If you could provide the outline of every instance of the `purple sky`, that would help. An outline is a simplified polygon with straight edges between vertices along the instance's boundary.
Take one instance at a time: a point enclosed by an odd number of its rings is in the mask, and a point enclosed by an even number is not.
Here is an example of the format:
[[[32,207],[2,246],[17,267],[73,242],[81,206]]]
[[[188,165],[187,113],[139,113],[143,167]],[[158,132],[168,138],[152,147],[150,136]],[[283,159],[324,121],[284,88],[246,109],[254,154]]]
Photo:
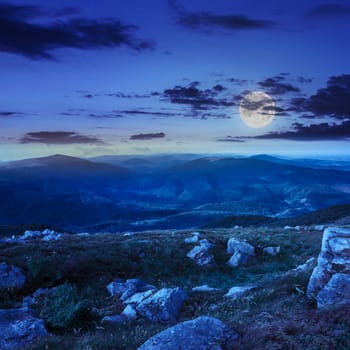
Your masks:
[[[348,41],[350,30],[350,6],[347,0],[331,2],[316,0],[304,1],[210,0],[153,0],[145,1],[85,0],[17,1],[0,2],[0,63],[1,67],[0,126],[0,159],[6,160],[60,153],[86,157],[107,154],[149,154],[175,152],[249,154],[266,153],[304,156],[333,155],[350,155],[350,48]],[[238,108],[242,97],[251,90],[260,90],[269,94],[276,102],[276,116],[269,126],[259,129],[251,129],[240,120]]]

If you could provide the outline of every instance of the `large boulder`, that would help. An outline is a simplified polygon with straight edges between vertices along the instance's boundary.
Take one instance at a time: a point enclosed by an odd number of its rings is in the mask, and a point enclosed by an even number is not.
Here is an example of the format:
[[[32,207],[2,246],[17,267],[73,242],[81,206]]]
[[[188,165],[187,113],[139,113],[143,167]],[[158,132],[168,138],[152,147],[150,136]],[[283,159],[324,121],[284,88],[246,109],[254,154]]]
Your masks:
[[[22,349],[27,346],[32,342],[40,338],[49,335],[42,320],[33,316],[32,312],[27,309],[7,309],[5,310],[0,310],[0,349],[4,350],[11,349],[11,350]]]
[[[246,242],[240,241],[234,238],[230,238],[227,244],[227,253],[232,255],[227,264],[233,267],[234,267],[245,264],[248,262],[251,257],[255,255],[254,250],[255,250],[253,246]]]
[[[186,293],[182,289],[177,287],[178,288],[163,288],[158,291],[142,301],[136,305],[136,309],[139,314],[149,320],[153,322],[158,322],[167,323],[176,321],[178,317],[183,303],[186,299]]]
[[[145,342],[138,350],[213,350],[236,349],[235,344],[239,337],[237,333],[232,330],[220,320],[210,317],[203,316],[193,320],[181,323],[173,327],[167,329],[157,334]]]
[[[1,263],[0,264],[0,290],[2,290],[21,289],[25,283],[26,279],[26,278],[23,272],[20,268],[13,266],[7,264],[7,263],[3,262]]]
[[[202,266],[208,266],[213,265],[214,261],[214,258],[209,251],[214,246],[205,239],[203,239],[199,241],[200,245],[196,246],[189,252],[188,251],[187,257],[194,261],[197,265]]]
[[[350,299],[346,295],[350,290],[350,277],[350,231],[342,228],[333,227],[331,228],[326,228],[323,235],[321,251],[319,255],[317,265],[313,271],[307,289],[307,295],[311,298],[316,298],[319,307],[324,307],[330,305],[349,303]]]

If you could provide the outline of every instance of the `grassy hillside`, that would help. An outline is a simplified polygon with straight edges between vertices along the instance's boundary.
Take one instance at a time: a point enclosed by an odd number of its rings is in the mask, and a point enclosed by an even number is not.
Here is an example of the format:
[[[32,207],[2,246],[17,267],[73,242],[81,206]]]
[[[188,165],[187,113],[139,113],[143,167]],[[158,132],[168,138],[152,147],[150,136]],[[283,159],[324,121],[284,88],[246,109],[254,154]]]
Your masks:
[[[15,243],[0,243],[0,260],[22,267],[28,275],[28,283],[22,293],[1,295],[0,308],[18,306],[23,297],[30,294],[40,287],[61,286],[59,298],[66,293],[90,306],[84,315],[62,329],[50,325],[52,315],[41,305],[37,306],[54,336],[29,347],[27,349],[135,349],[148,338],[168,325],[152,324],[142,320],[127,322],[110,330],[101,325],[101,317],[120,312],[122,305],[107,294],[106,285],[115,278],[141,278],[158,287],[179,286],[185,289],[188,294],[179,322],[201,315],[212,315],[225,321],[242,335],[241,349],[274,349],[291,348],[324,349],[350,346],[349,340],[345,335],[350,329],[348,318],[344,317],[344,309],[335,314],[324,313],[316,311],[315,307],[304,295],[309,275],[301,273],[287,278],[284,273],[319,253],[322,236],[322,232],[287,230],[279,228],[268,229],[235,229],[201,230],[201,236],[216,245],[212,251],[217,265],[209,268],[196,266],[185,254],[194,246],[183,242],[190,235],[190,231],[162,231],[139,233],[127,236],[106,234],[85,237],[66,234],[62,240],[55,242],[29,241],[25,244]],[[231,237],[245,239],[256,247],[257,255],[246,267],[231,268],[227,264],[226,242]],[[243,285],[249,283],[258,283],[261,287],[258,291],[236,302],[227,301],[223,296],[232,286]],[[191,292],[192,287],[204,284],[219,288],[221,292],[209,293]],[[262,248],[271,245],[281,245],[281,253],[275,257],[262,254]]]
[[[290,225],[288,226],[307,225],[330,224],[336,221],[350,216],[350,204],[342,204],[322,209],[299,216],[295,217],[281,219],[263,216],[241,215],[243,216],[229,216],[219,219],[211,221],[202,226],[205,228],[216,228],[220,227],[225,228],[236,226],[236,225],[246,227],[264,225],[272,227],[281,226],[279,227]]]

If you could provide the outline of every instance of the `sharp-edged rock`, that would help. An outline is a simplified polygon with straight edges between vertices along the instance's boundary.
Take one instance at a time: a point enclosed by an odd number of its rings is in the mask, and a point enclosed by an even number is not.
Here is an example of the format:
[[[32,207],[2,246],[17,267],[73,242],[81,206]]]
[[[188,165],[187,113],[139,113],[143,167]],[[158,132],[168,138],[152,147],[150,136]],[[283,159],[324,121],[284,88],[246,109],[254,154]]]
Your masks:
[[[254,251],[255,249],[253,246],[246,242],[240,241],[234,238],[230,238],[227,244],[227,253],[232,255],[228,262],[228,265],[234,267],[247,263],[251,257],[255,255]]]
[[[137,313],[134,307],[130,304],[128,304],[124,309],[122,313],[121,312],[121,316],[128,320],[133,320],[137,318]]]
[[[250,244],[246,242],[238,240],[235,238],[230,238],[227,243],[227,253],[230,254],[234,254],[238,252],[244,254],[253,256],[254,254],[254,247]]]
[[[125,304],[138,304],[142,302],[142,301],[150,296],[156,292],[156,290],[154,289],[150,289],[150,290],[143,292],[136,293],[122,302]]]
[[[167,329],[157,334],[145,342],[138,350],[215,350],[236,349],[237,342],[240,336],[221,321],[215,318],[205,316],[201,316],[193,320],[181,323],[173,327]]]
[[[136,310],[140,315],[153,322],[158,322],[167,323],[176,321],[178,317],[183,303],[186,299],[186,293],[180,288],[162,288],[152,295],[144,300],[136,306]]]
[[[155,289],[155,287],[151,285],[147,284],[147,283],[140,279],[129,279],[125,281],[121,279],[116,279],[111,282],[111,283],[107,285],[107,289],[112,296],[114,296],[119,297],[123,302],[132,296],[137,293],[142,292],[149,290]]]
[[[195,246],[191,251],[187,253],[187,257],[194,261],[197,265],[202,266],[210,266],[214,264],[214,258],[212,254],[210,254],[210,249],[214,246],[208,240],[204,239],[203,239],[199,241],[200,246]]]

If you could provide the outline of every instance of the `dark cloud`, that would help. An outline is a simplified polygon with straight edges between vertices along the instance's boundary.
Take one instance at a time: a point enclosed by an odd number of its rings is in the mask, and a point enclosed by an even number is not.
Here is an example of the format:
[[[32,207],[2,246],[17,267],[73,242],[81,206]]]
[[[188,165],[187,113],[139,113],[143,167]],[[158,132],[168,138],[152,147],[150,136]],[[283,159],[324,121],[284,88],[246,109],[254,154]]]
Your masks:
[[[201,12],[195,13],[186,11],[182,5],[181,6],[177,0],[169,0],[170,7],[176,14],[177,23],[183,26],[194,30],[211,29],[221,29],[233,31],[259,29],[266,29],[272,27],[274,23],[270,21],[250,18],[244,15],[234,14],[218,15],[207,12]]]
[[[0,51],[22,55],[34,59],[53,59],[54,55],[53,51],[57,49],[66,48],[74,48],[84,50],[100,48],[115,47],[125,46],[137,51],[152,48],[153,44],[149,42],[137,40],[133,37],[132,32],[136,27],[131,25],[127,25],[123,24],[117,20],[90,20],[82,18],[69,19],[46,23],[33,22],[34,18],[43,16],[44,12],[39,7],[33,6],[18,6],[5,3],[0,3],[0,10]]]
[[[21,144],[39,143],[50,145],[67,144],[104,144],[104,142],[96,137],[92,136],[84,135],[71,131],[42,131],[38,132],[30,132],[25,134],[19,141]]]
[[[300,83],[304,84],[309,83],[310,83],[314,80],[311,78],[306,78],[301,76],[297,78],[297,82]]]
[[[148,116],[165,117],[181,116],[183,114],[171,112],[162,112],[139,110],[135,110],[135,109],[133,110],[122,110],[118,112],[125,115],[144,115]]]
[[[8,111],[1,111],[0,113],[0,117],[5,117],[20,116],[24,115],[24,114],[20,112]]]
[[[291,92],[300,92],[300,89],[286,82],[282,82],[285,78],[282,76],[277,76],[275,77],[266,79],[260,82],[258,82],[258,85],[265,89],[265,91],[272,95],[280,95],[285,94]]]
[[[118,92],[114,93],[108,93],[104,94],[104,96],[120,98],[132,99],[137,98],[148,98],[155,95],[154,94],[156,93],[146,94],[126,94],[121,92]]]
[[[228,78],[227,81],[237,85],[241,86],[245,85],[248,81],[249,80],[234,78]]]
[[[203,90],[198,88],[199,84],[198,82],[194,82],[186,86],[176,86],[173,88],[164,90],[163,95],[166,99],[169,99],[171,103],[178,104],[183,104],[192,106],[195,109],[205,109],[209,106],[224,107],[234,106],[235,103],[224,98],[219,98],[218,95],[225,89],[223,86],[219,85],[214,86],[213,89],[207,89]]]
[[[330,124],[328,123],[314,124],[306,126],[299,123],[294,123],[294,130],[290,131],[282,132],[275,132],[267,134],[254,137],[256,139],[278,139],[297,140],[301,141],[306,140],[311,141],[344,140],[350,138],[350,119],[340,124]]]
[[[317,116],[328,116],[340,119],[345,119],[350,118],[350,74],[346,75],[334,76],[328,79],[326,87],[318,90],[316,94],[308,98],[299,98],[292,100],[292,107],[297,111],[309,113],[312,113]]]
[[[336,18],[350,16],[350,6],[342,4],[336,3],[327,3],[315,7],[310,9],[306,14],[306,17],[313,18]]]
[[[148,140],[160,138],[164,138],[165,137],[165,133],[161,132],[157,133],[149,133],[143,134],[143,133],[130,136],[130,140]]]

